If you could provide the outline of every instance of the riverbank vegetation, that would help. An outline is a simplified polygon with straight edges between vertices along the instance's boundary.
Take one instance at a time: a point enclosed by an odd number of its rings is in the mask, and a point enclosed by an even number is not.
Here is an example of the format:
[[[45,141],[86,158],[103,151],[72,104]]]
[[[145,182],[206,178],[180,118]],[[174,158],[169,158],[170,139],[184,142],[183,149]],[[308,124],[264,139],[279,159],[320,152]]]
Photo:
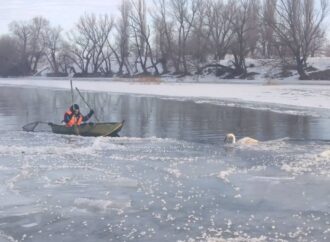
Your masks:
[[[39,16],[26,21],[14,21],[9,26],[9,33],[0,37],[0,76],[18,76],[37,75],[45,71],[48,76],[65,76],[71,72],[77,77],[125,77],[159,75],[171,75],[182,76],[200,74],[206,71],[222,78],[245,78],[252,77],[245,58],[262,59],[280,65],[283,71],[289,66],[296,70],[300,79],[311,79],[315,76],[309,74],[308,57],[330,55],[330,49],[326,36],[325,20],[328,14],[329,4],[327,0],[312,0],[306,1],[286,0],[156,0],[148,6],[144,0],[122,0],[117,18],[107,15],[98,15],[91,13],[85,13],[78,19],[74,28],[66,32],[62,28],[51,23],[43,17]],[[229,55],[230,61],[222,62]]]

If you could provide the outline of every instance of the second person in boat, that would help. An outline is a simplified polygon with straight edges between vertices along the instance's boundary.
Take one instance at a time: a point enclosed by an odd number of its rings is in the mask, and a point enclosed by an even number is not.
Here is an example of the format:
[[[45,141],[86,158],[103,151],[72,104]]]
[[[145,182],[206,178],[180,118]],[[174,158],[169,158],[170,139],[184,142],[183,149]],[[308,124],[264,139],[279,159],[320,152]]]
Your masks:
[[[64,121],[67,127],[71,127],[75,125],[80,125],[84,122],[88,121],[92,116],[94,113],[94,111],[92,110],[85,116],[80,113],[79,105],[78,104],[74,104],[65,112],[64,117]]]

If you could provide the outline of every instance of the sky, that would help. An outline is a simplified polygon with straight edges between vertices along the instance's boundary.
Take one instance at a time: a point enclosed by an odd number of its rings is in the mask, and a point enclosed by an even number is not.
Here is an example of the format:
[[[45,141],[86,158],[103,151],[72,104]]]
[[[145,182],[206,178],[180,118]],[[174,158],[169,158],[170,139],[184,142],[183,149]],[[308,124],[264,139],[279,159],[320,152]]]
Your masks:
[[[18,20],[28,20],[36,16],[42,16],[49,20],[53,26],[61,25],[66,31],[72,28],[82,14],[87,13],[104,14],[106,13],[115,15],[118,14],[118,10],[121,0],[0,0],[0,35],[9,32],[8,25],[11,21]]]
[[[78,20],[80,16],[86,13],[104,14],[106,13],[115,16],[120,12],[118,10],[121,0],[0,0],[0,35],[4,34],[9,32],[8,27],[9,23],[15,20],[28,20],[36,16],[42,16],[49,20],[53,27],[59,25],[66,31],[70,30]],[[330,17],[328,17],[325,25],[330,26]],[[147,4],[153,3],[153,0],[146,0]],[[330,36],[329,30],[327,35]]]

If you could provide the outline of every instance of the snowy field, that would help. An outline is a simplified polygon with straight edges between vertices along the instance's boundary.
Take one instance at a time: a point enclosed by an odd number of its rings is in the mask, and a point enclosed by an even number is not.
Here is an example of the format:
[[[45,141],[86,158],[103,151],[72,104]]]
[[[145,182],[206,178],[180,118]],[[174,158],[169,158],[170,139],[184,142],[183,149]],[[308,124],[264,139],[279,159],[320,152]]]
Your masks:
[[[296,241],[330,241],[330,149],[328,120],[321,111],[329,111],[330,105],[326,101],[328,87],[321,85],[265,85],[261,83],[241,84],[200,84],[192,83],[132,84],[127,82],[81,81],[74,80],[74,85],[83,90],[89,90],[96,93],[86,95],[89,101],[99,97],[111,107],[115,117],[121,117],[121,110],[116,110],[114,103],[130,115],[123,132],[126,136],[118,138],[88,138],[73,136],[57,135],[47,132],[26,133],[21,130],[23,120],[28,110],[28,121],[34,121],[41,117],[57,118],[70,102],[69,82],[61,80],[0,79],[1,86],[30,87],[9,92],[9,88],[0,90],[0,121],[1,125],[0,154],[0,242],[24,241],[35,242],[79,241],[83,242],[120,241],[162,242],[173,241],[241,242]],[[254,146],[240,145],[225,145],[221,142],[211,143],[182,139],[188,133],[211,129],[212,122],[225,122],[212,130],[222,136],[226,129],[232,130],[241,119],[247,123],[239,123],[240,132],[268,133],[272,137],[277,137],[279,131],[282,138],[271,138]],[[313,119],[289,114],[261,115],[261,111],[239,109],[235,111],[222,106],[213,105],[218,99],[220,104],[247,106],[254,109],[261,109],[266,106],[279,112],[315,114]],[[174,98],[180,100],[189,99],[196,103],[167,100],[155,102],[138,97],[127,99],[104,93],[113,92]],[[159,129],[171,131],[168,126],[179,127],[179,136],[171,138],[154,137]],[[149,129],[141,138],[128,128],[137,123]],[[193,121],[198,118],[211,120],[201,122],[196,130],[191,129]],[[289,139],[296,132],[312,139]],[[325,135],[325,140],[320,139],[320,135]],[[323,120],[314,127],[319,119]],[[36,90],[31,87],[43,87]],[[234,98],[231,93],[238,93]]]

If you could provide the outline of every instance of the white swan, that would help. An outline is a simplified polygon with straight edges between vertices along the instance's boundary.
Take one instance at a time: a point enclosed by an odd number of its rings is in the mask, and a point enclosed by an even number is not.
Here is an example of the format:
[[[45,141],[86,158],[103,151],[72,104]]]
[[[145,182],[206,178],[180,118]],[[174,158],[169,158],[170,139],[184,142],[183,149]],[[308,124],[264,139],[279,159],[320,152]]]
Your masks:
[[[226,143],[233,144],[235,143],[247,145],[252,145],[257,144],[260,142],[257,140],[249,137],[245,137],[241,139],[239,139],[236,143],[236,138],[234,134],[232,133],[228,133],[225,138],[224,141]]]

